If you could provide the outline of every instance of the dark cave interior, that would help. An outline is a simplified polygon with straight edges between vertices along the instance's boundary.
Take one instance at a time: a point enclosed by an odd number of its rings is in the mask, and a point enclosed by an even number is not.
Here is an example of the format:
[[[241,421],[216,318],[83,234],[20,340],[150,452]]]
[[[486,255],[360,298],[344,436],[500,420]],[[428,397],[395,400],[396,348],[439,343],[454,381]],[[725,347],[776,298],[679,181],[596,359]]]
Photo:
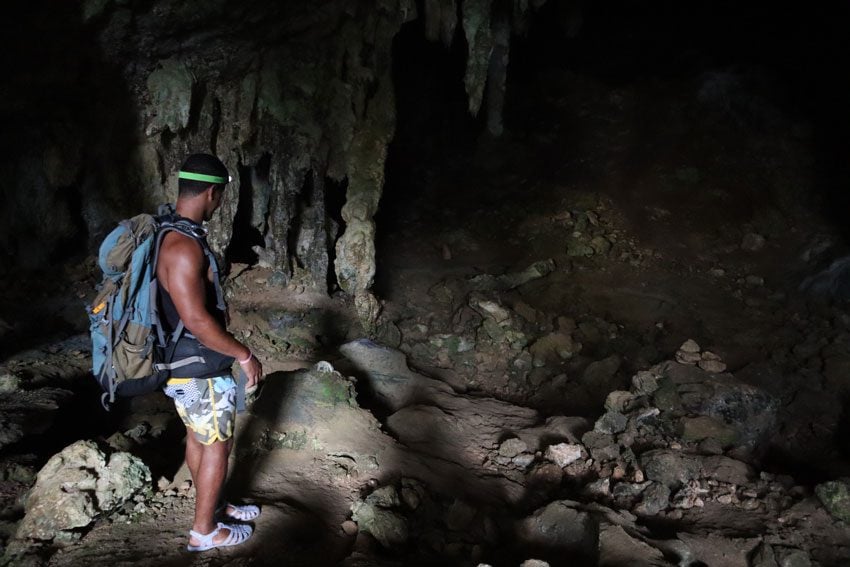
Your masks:
[[[191,512],[178,488],[182,430],[163,398],[125,400],[106,417],[95,402],[85,307],[101,278],[92,256],[118,220],[175,198],[173,173],[186,153],[216,152],[237,180],[210,228],[210,243],[226,267],[234,333],[266,358],[270,375],[293,384],[268,386],[242,426],[234,483],[273,511],[275,534],[292,525],[297,536],[266,537],[245,555],[218,555],[209,565],[268,564],[285,549],[297,565],[513,565],[537,556],[554,565],[841,565],[850,560],[845,518],[824,513],[820,486],[850,474],[850,310],[849,145],[844,71],[850,66],[849,6],[664,0],[648,5],[631,0],[214,1],[204,9],[180,0],[95,0],[11,2],[3,33],[0,150],[0,424],[12,432],[0,438],[0,565],[27,557],[39,565],[88,564],[101,553],[143,565],[145,544],[173,563],[167,541],[150,544],[158,523],[177,526]],[[134,454],[168,482],[85,525],[42,537],[20,536],[36,471],[64,447],[83,438]],[[410,495],[412,476],[434,492],[403,545],[389,545],[376,528],[340,538],[340,522],[382,482]],[[724,458],[747,470],[747,487],[733,473],[673,482],[658,512],[625,487],[661,486],[648,455],[671,449],[707,461]],[[544,505],[567,499],[598,520],[579,542],[552,544],[523,531]],[[365,337],[408,361],[388,387],[381,354],[371,370],[345,353]],[[547,449],[559,442],[580,446],[584,465],[555,466]],[[654,395],[635,394],[646,370],[674,376]],[[367,415],[368,427],[337,421],[339,399]],[[607,543],[615,525],[653,552]],[[147,534],[124,550],[118,525],[125,521]],[[333,364],[354,381],[328,384],[316,364]],[[508,458],[501,451],[514,438],[539,444]],[[634,396],[644,406],[613,410],[613,394]],[[631,425],[612,433],[604,421],[621,410]],[[610,433],[621,447],[614,457],[593,441]],[[476,447],[467,455],[452,442],[471,431]],[[648,436],[635,423],[672,415]],[[303,372],[311,409],[299,407]],[[433,424],[458,417],[451,435]],[[156,501],[161,518],[137,511]],[[325,434],[353,447],[331,450]],[[481,506],[466,518],[461,499]],[[423,383],[402,395],[412,374]],[[711,506],[733,501],[735,513]],[[329,396],[336,413],[322,414]],[[499,477],[495,490],[480,479]],[[792,563],[799,551],[812,561]]]

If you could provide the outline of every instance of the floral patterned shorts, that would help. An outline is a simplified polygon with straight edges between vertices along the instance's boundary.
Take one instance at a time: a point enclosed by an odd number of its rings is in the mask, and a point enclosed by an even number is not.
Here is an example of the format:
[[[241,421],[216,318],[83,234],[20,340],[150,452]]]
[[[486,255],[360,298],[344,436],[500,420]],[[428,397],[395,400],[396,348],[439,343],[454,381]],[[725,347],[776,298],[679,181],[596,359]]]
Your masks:
[[[232,376],[226,375],[207,379],[185,378],[172,378],[167,381],[164,393],[173,399],[178,413],[187,428],[192,431],[199,442],[205,445],[209,445],[216,441],[226,441],[233,436],[236,411],[236,383]]]

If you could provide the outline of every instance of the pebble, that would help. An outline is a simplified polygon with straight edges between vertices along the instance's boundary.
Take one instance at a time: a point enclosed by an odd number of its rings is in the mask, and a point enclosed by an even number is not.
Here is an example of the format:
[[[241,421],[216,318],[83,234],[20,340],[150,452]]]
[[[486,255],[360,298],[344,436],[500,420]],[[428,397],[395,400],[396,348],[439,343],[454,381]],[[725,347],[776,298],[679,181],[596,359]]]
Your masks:
[[[188,492],[192,487],[192,481],[188,480],[186,480],[181,483],[179,490],[182,492]]]
[[[681,350],[676,352],[675,358],[677,362],[684,364],[692,365],[696,364],[701,361],[701,357],[699,353],[689,352]]]
[[[707,360],[703,359],[698,362],[698,367],[707,372],[712,373],[722,373],[727,369],[727,365],[723,362],[718,360]]]
[[[610,478],[603,478],[589,484],[585,488],[586,493],[592,496],[608,496],[610,493]]]
[[[358,525],[354,521],[350,520],[345,520],[341,525],[343,532],[348,536],[353,536],[357,534],[359,530]]]
[[[519,438],[510,438],[501,443],[498,451],[500,456],[512,458],[528,450],[527,444]]]
[[[513,464],[520,468],[525,469],[529,467],[534,461],[535,457],[533,454],[527,453],[523,453],[518,455],[512,459]]]
[[[679,350],[686,353],[699,353],[701,349],[700,348],[699,344],[692,339],[689,339],[680,346]]]
[[[546,450],[545,455],[546,459],[555,463],[560,467],[565,467],[578,460],[582,457],[582,446],[577,444],[562,443],[554,445],[550,445]]]

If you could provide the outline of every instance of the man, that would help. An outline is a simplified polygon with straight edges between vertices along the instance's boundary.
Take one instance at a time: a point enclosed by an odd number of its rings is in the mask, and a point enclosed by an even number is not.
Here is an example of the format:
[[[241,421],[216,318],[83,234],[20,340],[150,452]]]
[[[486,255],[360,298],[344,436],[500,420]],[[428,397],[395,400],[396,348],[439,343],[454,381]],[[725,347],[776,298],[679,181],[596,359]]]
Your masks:
[[[191,223],[196,238],[177,231],[167,231],[162,241],[156,268],[159,290],[158,308],[165,331],[173,332],[182,321],[185,329],[178,343],[174,360],[194,356],[204,360],[172,371],[172,377],[166,385],[165,393],[174,399],[176,408],[187,429],[185,457],[196,491],[195,513],[188,549],[197,551],[240,544],[252,536],[252,527],[238,522],[251,520],[260,515],[257,506],[236,506],[220,500],[234,434],[236,385],[230,371],[234,361],[238,361],[247,378],[247,387],[254,387],[262,375],[262,366],[247,347],[225,330],[226,320],[217,267],[209,257],[202,223],[209,220],[220,205],[225,186],[230,179],[225,165],[213,155],[193,154],[186,159],[178,175],[179,194],[176,204],[176,215]],[[217,515],[237,522],[216,522]]]

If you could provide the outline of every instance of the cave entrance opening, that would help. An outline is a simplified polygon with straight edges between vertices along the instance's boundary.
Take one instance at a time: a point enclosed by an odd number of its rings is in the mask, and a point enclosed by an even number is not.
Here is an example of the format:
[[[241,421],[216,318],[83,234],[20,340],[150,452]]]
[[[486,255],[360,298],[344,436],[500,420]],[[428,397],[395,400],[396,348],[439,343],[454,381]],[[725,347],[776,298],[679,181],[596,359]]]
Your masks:
[[[461,161],[472,152],[483,127],[483,121],[471,116],[468,111],[468,101],[464,86],[464,76],[467,46],[459,23],[451,47],[426,39],[424,17],[403,25],[393,42],[393,78],[397,114],[395,135],[388,149],[384,190],[376,220],[377,229],[376,240],[377,271],[374,289],[380,297],[389,297],[391,291],[388,277],[396,257],[395,243],[412,239],[424,241],[432,237],[427,234],[412,234],[405,231],[412,221],[428,214],[434,204],[450,209],[456,206],[448,196],[437,194],[430,180],[450,163]],[[439,218],[428,224],[436,230]]]
[[[254,166],[240,163],[238,167],[239,182],[239,192],[237,210],[234,218],[232,236],[225,253],[226,260],[228,264],[238,263],[254,265],[258,262],[259,258],[256,247],[264,248],[265,242],[261,229],[266,225],[267,207],[257,206],[268,202],[268,194],[270,190],[270,180],[271,154],[265,153]]]
[[[333,293],[340,289],[335,269],[336,257],[336,249],[335,244],[340,235],[344,233],[346,224],[342,216],[342,209],[345,203],[348,186],[348,181],[347,177],[338,181],[326,176],[324,180],[325,194],[325,211],[327,220],[328,250],[327,291]]]

